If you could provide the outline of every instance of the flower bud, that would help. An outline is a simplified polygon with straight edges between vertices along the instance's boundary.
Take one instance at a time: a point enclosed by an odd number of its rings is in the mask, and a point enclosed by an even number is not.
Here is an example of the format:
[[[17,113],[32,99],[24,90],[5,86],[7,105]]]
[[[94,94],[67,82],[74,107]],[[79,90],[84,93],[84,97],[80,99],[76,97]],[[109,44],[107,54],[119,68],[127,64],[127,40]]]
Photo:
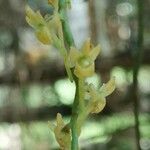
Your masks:
[[[35,33],[37,38],[38,38],[38,40],[44,44],[51,44],[52,42],[51,36],[49,30],[45,27],[41,28],[41,29],[36,31]]]

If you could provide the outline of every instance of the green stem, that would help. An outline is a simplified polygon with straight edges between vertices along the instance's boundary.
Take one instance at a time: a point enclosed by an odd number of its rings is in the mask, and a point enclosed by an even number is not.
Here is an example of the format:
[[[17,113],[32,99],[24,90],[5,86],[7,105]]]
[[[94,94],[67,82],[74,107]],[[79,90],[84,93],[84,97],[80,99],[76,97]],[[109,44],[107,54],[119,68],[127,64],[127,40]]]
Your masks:
[[[75,81],[76,89],[75,97],[72,109],[72,115],[70,123],[71,124],[72,136],[71,150],[77,150],[79,149],[78,142],[78,138],[80,133],[81,125],[79,121],[81,113],[82,113],[84,105],[84,81],[83,79],[79,79],[76,77],[74,77]]]
[[[55,47],[59,49],[62,56],[63,56],[64,60],[64,62],[67,74],[71,82],[73,82],[73,78],[71,70],[68,65],[67,60],[67,51],[65,47],[63,42],[54,35],[53,34],[53,38],[55,45]]]
[[[75,75],[73,78],[74,78],[76,89],[75,96],[72,108],[72,114],[70,122],[71,128],[72,137],[71,146],[71,150],[77,150],[79,149],[78,142],[79,132],[80,128],[78,124],[79,114],[80,113],[82,113],[84,106],[84,82],[86,82],[82,79],[78,79]],[[62,25],[64,37],[66,43],[65,43],[68,49],[69,50],[71,46],[73,46],[75,45],[74,41],[69,25],[68,20],[66,16],[66,5],[65,0],[60,0],[59,3],[59,11],[61,15],[62,19]],[[74,70],[75,69],[72,69],[72,75]]]
[[[70,31],[70,26],[69,25],[67,16],[66,11],[66,6],[67,8],[66,4],[67,4],[65,0],[60,0],[59,3],[59,7],[60,5],[59,9],[60,15],[61,13],[62,21],[61,19],[62,25],[64,36],[64,38],[68,47],[69,50],[71,46],[75,45],[71,30]]]
[[[78,115],[79,109],[78,111],[79,101],[79,90],[78,79],[75,75],[74,77],[75,85],[76,85],[76,89],[75,96],[72,108],[72,114],[70,122],[71,128],[72,137],[71,146],[71,150],[77,150],[79,149],[78,142],[78,130],[77,123]],[[70,30],[70,29],[67,18],[66,17],[66,5],[65,0],[60,0],[59,3],[59,8],[60,14],[61,14],[63,19],[62,20],[62,25],[64,37],[65,40],[67,45],[67,47],[69,50],[71,46],[75,45],[74,42],[72,34]],[[72,68],[72,72],[73,74],[73,70]]]
[[[71,126],[72,136],[71,146],[71,150],[77,150],[79,149],[78,144],[78,125],[77,123],[79,108],[78,109],[79,103],[79,91],[78,78],[75,77],[76,92],[75,95],[74,102],[72,108],[72,114],[70,122]]]
[[[82,112],[84,108],[84,93],[85,95],[84,84],[85,83],[84,79],[80,79],[78,80],[79,92],[79,111],[81,111]]]

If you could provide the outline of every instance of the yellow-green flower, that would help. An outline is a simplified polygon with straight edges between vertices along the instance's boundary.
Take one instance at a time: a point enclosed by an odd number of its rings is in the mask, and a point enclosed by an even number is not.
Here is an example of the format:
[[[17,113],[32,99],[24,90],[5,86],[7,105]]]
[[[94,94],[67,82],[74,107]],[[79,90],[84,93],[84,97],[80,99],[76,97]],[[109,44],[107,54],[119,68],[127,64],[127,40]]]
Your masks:
[[[35,12],[28,6],[26,6],[26,20],[29,25],[33,28],[35,29],[35,33],[39,41],[43,43],[44,44],[55,44],[51,42],[56,42],[58,39],[63,40],[60,38],[63,38],[62,34],[62,30],[60,18],[58,13],[57,10],[55,10],[52,16],[46,15],[44,18],[39,11]],[[57,5],[58,7],[58,4]]]
[[[88,100],[87,104],[85,104],[84,108],[79,114],[77,122],[77,127],[78,135],[80,135],[81,129],[81,127],[86,119],[90,113],[97,113],[101,112],[104,108],[106,104],[106,96],[110,95],[114,90],[115,88],[115,79],[114,77],[112,78],[105,84],[104,83],[100,89],[96,89],[93,84],[86,85],[85,89],[86,91],[85,95],[85,99]]]
[[[50,124],[50,129],[54,132],[56,139],[59,144],[61,149],[64,150],[70,150],[71,138],[70,128],[66,125],[65,124],[60,113],[57,113],[56,122],[58,124],[54,125]]]
[[[38,40],[44,44],[50,44],[59,49],[61,53],[64,58],[65,68],[66,66],[67,73],[71,81],[73,81],[72,76],[72,74],[69,67],[68,68],[67,58],[67,54],[66,50],[64,46],[63,34],[62,30],[62,26],[59,13],[58,12],[58,0],[49,0],[49,3],[54,6],[55,9],[54,10],[53,15],[49,16],[50,15],[47,15],[43,18],[39,11],[35,12],[28,6],[26,6],[26,20],[30,26],[34,28],[35,30],[36,38],[37,36]]]
[[[88,88],[88,89],[90,97],[90,99],[88,105],[88,111],[91,113],[100,113],[98,112],[102,111],[106,104],[106,96],[110,95],[115,89],[115,79],[114,77],[112,78],[108,81],[108,83],[102,85],[102,86],[99,90],[95,89],[95,88],[91,83]]]
[[[42,16],[39,11],[35,12],[34,12],[27,4],[25,8],[26,14],[26,20],[31,27],[36,28],[40,27],[45,25],[45,21],[43,17]]]
[[[26,6],[26,20],[29,25],[33,28],[35,29],[35,33],[39,41],[43,43],[44,44],[51,44],[52,40],[50,31],[45,20],[42,16],[39,11],[35,12],[28,6]]]
[[[95,47],[93,47],[90,41],[90,39],[86,40],[83,46],[79,52],[75,47],[71,47],[70,52],[68,56],[68,61],[70,68],[74,68],[74,74],[79,78],[83,78],[88,77],[93,75],[95,71],[95,64],[94,62],[100,51],[100,47],[99,45]]]

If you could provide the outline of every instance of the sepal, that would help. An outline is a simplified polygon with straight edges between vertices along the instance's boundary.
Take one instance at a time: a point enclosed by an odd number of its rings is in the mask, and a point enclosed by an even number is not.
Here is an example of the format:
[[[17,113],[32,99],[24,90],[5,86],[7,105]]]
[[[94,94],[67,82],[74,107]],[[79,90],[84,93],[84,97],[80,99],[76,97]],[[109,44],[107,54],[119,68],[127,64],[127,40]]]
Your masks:
[[[61,149],[64,150],[70,150],[71,146],[70,143],[71,145],[71,135],[70,128],[68,124],[66,125],[64,122],[62,117],[60,113],[57,113],[56,121],[56,125],[49,123],[50,128],[54,133],[57,141],[60,146]]]

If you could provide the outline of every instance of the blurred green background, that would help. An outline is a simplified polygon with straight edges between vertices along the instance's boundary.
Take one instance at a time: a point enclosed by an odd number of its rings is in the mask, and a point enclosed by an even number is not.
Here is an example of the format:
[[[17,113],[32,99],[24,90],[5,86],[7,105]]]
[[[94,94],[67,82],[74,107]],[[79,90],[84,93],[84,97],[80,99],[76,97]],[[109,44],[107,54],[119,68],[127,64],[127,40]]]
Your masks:
[[[46,46],[37,41],[33,30],[29,27],[25,21],[24,7],[26,3],[24,0],[0,0],[0,150],[57,150],[58,146],[48,126],[48,120],[54,121],[57,112],[61,112],[66,121],[70,118],[71,110],[71,105],[73,101],[75,87],[73,83],[70,83],[66,76],[62,58],[57,50],[50,46]],[[113,94],[107,98],[107,105],[103,111],[97,115],[90,116],[83,128],[80,140],[80,145],[83,150],[136,150],[133,109],[134,105],[132,95],[132,76],[134,61],[133,57],[137,50],[138,21],[137,17],[138,11],[137,4],[137,0],[72,0],[72,9],[68,11],[69,22],[75,39],[76,44],[79,48],[87,37],[91,37],[94,43],[100,43],[102,50],[99,58],[96,63],[96,71],[98,74],[87,80],[92,81],[96,86],[101,86],[102,83],[108,81],[110,76],[115,76],[117,88]],[[138,77],[139,88],[138,96],[139,100],[140,139],[141,150],[150,150],[150,102],[150,33],[150,14],[149,10],[150,0],[143,0],[144,6],[143,18],[144,26],[143,59]],[[51,13],[52,9],[47,4],[47,0],[28,0],[28,4],[34,9],[40,9],[42,14]]]

